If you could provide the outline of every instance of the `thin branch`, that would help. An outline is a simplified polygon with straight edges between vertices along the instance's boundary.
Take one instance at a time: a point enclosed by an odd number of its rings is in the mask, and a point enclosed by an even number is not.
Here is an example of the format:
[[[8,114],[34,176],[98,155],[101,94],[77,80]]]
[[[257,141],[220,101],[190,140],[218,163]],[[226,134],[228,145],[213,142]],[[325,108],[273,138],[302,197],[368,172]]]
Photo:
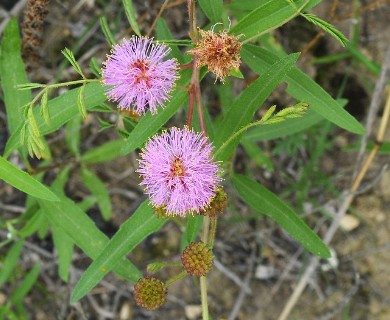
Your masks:
[[[158,13],[155,18],[146,35],[146,37],[150,37],[150,36],[156,25],[158,20],[161,16],[164,11],[167,7],[169,0],[165,0]]]
[[[356,178],[359,169],[361,165],[366,148],[368,140],[371,134],[374,121],[381,103],[383,91],[384,91],[390,68],[390,46],[389,46],[386,53],[381,72],[375,86],[374,92],[370,104],[366,124],[366,133],[361,142],[361,145],[358,153],[357,160],[357,165],[354,172],[353,177]]]

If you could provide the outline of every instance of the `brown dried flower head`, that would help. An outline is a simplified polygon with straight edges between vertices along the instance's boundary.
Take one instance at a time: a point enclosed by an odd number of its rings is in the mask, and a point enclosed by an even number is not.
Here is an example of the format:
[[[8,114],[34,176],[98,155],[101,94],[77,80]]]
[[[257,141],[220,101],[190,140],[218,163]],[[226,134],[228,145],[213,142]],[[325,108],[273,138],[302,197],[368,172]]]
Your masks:
[[[152,277],[145,277],[140,279],[139,279],[134,288],[134,297],[137,304],[138,305],[145,308],[149,310],[154,310],[160,307],[165,303],[166,299],[167,289],[166,284],[162,281],[156,278]]]
[[[188,245],[183,252],[181,258],[184,269],[188,272],[189,275],[194,276],[200,277],[201,276],[205,276],[211,269],[213,265],[214,258],[210,246],[201,241],[197,242],[193,242]]]
[[[207,65],[209,70],[216,75],[217,79],[219,78],[223,83],[225,78],[225,77],[229,75],[232,68],[238,71],[240,63],[241,62],[239,53],[241,48],[241,44],[238,40],[238,36],[227,34],[225,30],[215,34],[212,30],[206,31],[199,29],[200,34],[202,38],[196,45],[196,47],[188,51],[188,53],[198,56],[197,67],[201,67]]]

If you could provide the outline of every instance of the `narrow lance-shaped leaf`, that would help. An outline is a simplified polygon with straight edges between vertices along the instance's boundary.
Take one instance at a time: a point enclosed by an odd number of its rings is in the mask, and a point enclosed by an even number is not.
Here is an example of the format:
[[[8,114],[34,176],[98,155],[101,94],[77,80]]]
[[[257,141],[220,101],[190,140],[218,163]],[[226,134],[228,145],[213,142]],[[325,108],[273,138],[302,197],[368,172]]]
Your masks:
[[[122,224],[120,228],[93,262],[84,273],[73,291],[71,298],[71,302],[75,302],[80,299],[97,285],[109,271],[113,269],[122,259],[127,254],[138,244],[150,234],[157,231],[166,223],[167,219],[161,219],[157,217],[146,200],[129,219]]]
[[[21,57],[21,42],[17,19],[13,17],[4,30],[1,45],[0,68],[1,85],[4,96],[4,101],[6,109],[8,127],[10,134],[20,131],[23,121],[23,117],[21,116],[23,107],[30,102],[32,98],[30,89],[24,90],[22,91],[17,88],[18,85],[28,82],[24,64]]]
[[[99,179],[97,175],[96,175],[85,167],[82,167],[81,175],[83,182],[94,196],[97,198],[98,205],[103,217],[106,221],[110,219],[112,209],[111,202],[108,191],[106,187],[103,182]]]
[[[10,300],[15,304],[21,303],[23,299],[28,293],[36,282],[40,272],[40,265],[36,264],[27,274],[23,279],[23,280],[20,285],[16,288],[12,295],[11,294]]]
[[[24,240],[18,240],[18,241],[14,243],[10,249],[8,251],[6,256],[3,260],[2,263],[2,267],[0,270],[0,286],[2,286],[8,279],[13,273],[14,269],[17,266],[23,247]]]
[[[184,54],[180,51],[178,47],[170,42],[175,40],[172,35],[169,29],[165,20],[161,18],[157,21],[156,31],[156,35],[158,40],[160,40],[165,44],[169,45],[171,49],[170,57],[169,58],[173,57],[177,59],[181,65],[185,63]]]
[[[336,39],[345,47],[348,43],[349,42],[348,40],[341,31],[339,31],[336,27],[329,23],[321,19],[313,14],[305,13],[306,14],[301,14],[302,16],[312,23],[318,26],[326,32],[333,36]]]
[[[70,63],[73,67],[77,73],[78,73],[83,77],[81,78],[85,78],[85,77],[82,71],[80,66],[76,60],[73,53],[70,49],[66,48],[60,52],[62,52],[62,53],[65,57]]]
[[[261,35],[279,27],[298,15],[300,10],[309,2],[305,0],[300,0],[294,1],[295,6],[292,6],[287,0],[267,0],[262,2],[262,5],[258,7],[243,18],[230,30],[230,33],[242,36],[241,40],[245,40],[247,41],[255,39]]]
[[[239,194],[250,207],[257,212],[261,213],[270,217],[274,220],[290,234],[295,239],[300,243],[308,250],[314,254],[324,258],[330,258],[331,255],[329,249],[322,241],[292,209],[273,193],[255,181],[243,175],[233,175],[233,184]]]
[[[68,282],[69,276],[69,271],[72,260],[73,250],[73,241],[63,229],[54,224],[52,226],[52,235],[54,244],[57,252],[58,258],[58,270],[60,278],[65,282]]]
[[[115,39],[109,28],[107,20],[105,16],[103,16],[99,18],[101,27],[106,39],[110,46],[113,46],[115,42]]]
[[[52,201],[57,201],[59,200],[57,196],[45,186],[25,172],[16,167],[12,164],[0,156],[0,178],[9,184],[22,191],[35,197]]]
[[[108,237],[97,228],[95,224],[87,214],[80,209],[74,202],[65,196],[57,192],[57,196],[62,200],[53,206],[54,202],[39,200],[39,204],[44,210],[45,215],[51,224],[55,224],[59,227],[63,229],[76,245],[82,249],[87,255],[93,259],[96,259],[100,254],[109,241]],[[143,275],[128,259],[121,259],[112,271],[133,282],[135,282]]]
[[[181,241],[181,250],[185,250],[183,249],[192,242],[196,240],[197,235],[198,235],[202,225],[204,216],[200,215],[196,215],[192,216],[188,216],[187,221],[186,228],[182,236]]]
[[[123,5],[125,10],[126,15],[130,25],[135,33],[139,36],[141,36],[141,33],[137,22],[134,8],[132,0],[122,0]]]
[[[292,54],[277,61],[264,72],[260,78],[259,78],[246,88],[230,107],[220,125],[220,128],[215,139],[214,144],[216,149],[215,154],[217,160],[226,160],[233,150],[235,146],[239,143],[240,135],[231,142],[228,147],[219,150],[229,137],[251,121],[257,109],[259,109],[267,98],[272,92],[283,80],[296,61],[299,55],[297,54]]]
[[[357,134],[364,134],[365,130],[363,126],[337,103],[326,91],[307,75],[294,66],[290,71],[285,79],[288,85],[287,92],[300,101],[308,103],[313,110],[325,118],[339,126],[347,130]],[[263,74],[272,64],[279,59],[276,55],[271,52],[257,46],[247,44],[242,47],[241,54],[242,58],[250,67],[254,71],[259,74]]]
[[[205,13],[212,23],[220,22],[222,17],[223,1],[224,0],[199,0],[199,4],[203,12]]]
[[[80,115],[81,115],[83,119],[86,119],[87,114],[84,95],[85,95],[85,84],[83,84],[80,88],[79,90],[77,102],[78,107]]]
[[[50,124],[50,115],[48,106],[47,101],[48,103],[48,90],[45,90],[42,96],[41,101],[41,115],[46,123],[46,124]]]
[[[74,117],[79,112],[78,103],[78,99],[80,88],[75,88],[55,98],[48,101],[48,107],[50,110],[51,115],[50,120],[51,120],[49,125],[45,122],[39,111],[40,107],[35,107],[33,113],[41,136],[55,131]],[[99,105],[107,99],[101,84],[96,82],[85,84],[84,93],[84,100],[86,109],[90,109]],[[16,148],[20,146],[20,130],[23,126],[21,125],[10,138],[7,142],[5,153],[5,158]]]
[[[100,146],[87,150],[81,157],[81,161],[85,163],[100,163],[112,160],[120,156],[121,156],[121,150],[124,143],[124,139],[119,139],[117,140],[109,141]]]

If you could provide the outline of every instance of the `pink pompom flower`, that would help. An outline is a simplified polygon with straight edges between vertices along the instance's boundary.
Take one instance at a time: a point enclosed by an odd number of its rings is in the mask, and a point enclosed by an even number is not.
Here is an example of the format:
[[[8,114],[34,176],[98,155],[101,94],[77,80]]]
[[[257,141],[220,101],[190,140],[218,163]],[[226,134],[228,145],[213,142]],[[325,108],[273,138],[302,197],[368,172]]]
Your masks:
[[[111,53],[103,64],[102,74],[104,86],[108,86],[107,93],[109,99],[118,102],[120,109],[130,109],[142,115],[149,109],[153,115],[157,112],[157,108],[163,105],[170,97],[169,93],[173,89],[177,74],[178,66],[175,59],[163,60],[170,53],[170,48],[162,44],[153,44],[152,39],[134,36],[129,40],[125,39],[120,43],[113,46]]]
[[[138,171],[142,179],[141,185],[145,186],[145,190],[149,197],[152,205],[156,208],[164,208],[167,215],[176,215],[185,216],[189,214],[197,214],[208,206],[216,192],[221,179],[218,175],[221,171],[219,165],[213,161],[212,155],[213,147],[206,137],[201,133],[196,133],[186,127],[182,129],[174,127],[168,131],[164,131],[162,134],[153,136],[146,144],[140,156]]]

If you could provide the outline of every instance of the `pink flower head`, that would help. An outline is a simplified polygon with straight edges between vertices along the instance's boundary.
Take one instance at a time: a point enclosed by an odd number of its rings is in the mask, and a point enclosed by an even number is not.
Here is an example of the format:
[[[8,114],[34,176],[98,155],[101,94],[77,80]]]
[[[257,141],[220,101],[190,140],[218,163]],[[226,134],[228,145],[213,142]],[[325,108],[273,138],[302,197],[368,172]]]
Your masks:
[[[214,195],[220,181],[218,174],[221,171],[218,164],[213,162],[212,155],[213,147],[205,136],[201,133],[196,133],[186,127],[183,129],[173,128],[153,137],[147,142],[139,160],[139,167],[138,171],[143,179],[141,185],[145,185],[145,190],[148,195],[153,206],[157,208],[164,207],[168,215],[179,215],[184,216],[188,214],[198,213],[207,207]]]
[[[105,86],[109,86],[107,94],[110,99],[118,102],[121,109],[131,109],[140,114],[145,114],[149,108],[152,114],[157,113],[157,107],[162,106],[165,101],[170,98],[169,92],[171,91],[177,78],[177,63],[175,59],[163,60],[170,53],[170,48],[162,44],[152,44],[152,39],[141,37],[143,38],[133,36],[130,40],[123,39],[120,44],[114,45],[104,64],[102,71]]]

